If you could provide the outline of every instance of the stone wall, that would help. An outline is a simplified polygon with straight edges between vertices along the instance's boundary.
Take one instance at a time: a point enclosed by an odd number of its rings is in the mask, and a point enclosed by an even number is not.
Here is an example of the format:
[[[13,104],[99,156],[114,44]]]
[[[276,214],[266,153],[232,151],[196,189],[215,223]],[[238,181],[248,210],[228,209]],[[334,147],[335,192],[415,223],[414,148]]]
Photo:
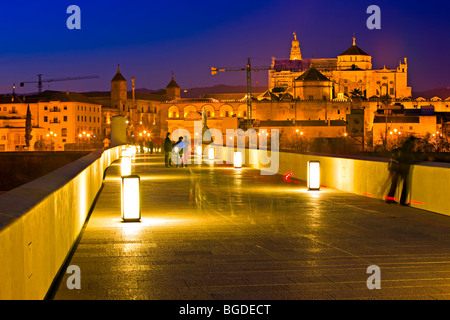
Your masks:
[[[310,154],[301,154],[285,152],[278,152],[278,166],[272,166],[277,174],[284,175],[293,172],[291,177],[305,181],[307,180],[307,162],[314,160],[320,161],[321,169],[321,185],[326,187],[384,200],[390,185],[389,181],[388,160],[381,158],[357,157],[339,157],[330,155]],[[450,192],[450,163],[423,162],[412,166],[410,172],[408,180],[411,186],[408,198],[412,207],[447,215],[450,215],[450,203],[448,199]],[[267,158],[262,155],[264,151],[253,149],[246,149],[246,165],[262,170],[266,170],[272,164],[265,165],[261,164],[261,158],[265,163],[273,156],[269,150]],[[225,148],[222,159],[231,159],[232,153]],[[402,188],[397,188],[396,199],[400,198],[399,192]],[[272,160],[276,159],[275,154]]]
[[[98,150],[59,169],[0,196],[0,299],[44,299],[54,279],[74,245],[80,233],[96,197],[102,186],[104,172],[111,163],[120,157],[122,147],[116,147],[104,151]]]

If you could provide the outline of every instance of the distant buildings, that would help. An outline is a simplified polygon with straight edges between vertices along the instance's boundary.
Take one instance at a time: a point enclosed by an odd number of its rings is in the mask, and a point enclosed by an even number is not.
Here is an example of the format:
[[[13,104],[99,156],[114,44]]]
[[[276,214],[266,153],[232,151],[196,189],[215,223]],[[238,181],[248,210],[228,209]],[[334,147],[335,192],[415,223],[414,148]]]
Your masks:
[[[405,57],[396,69],[372,69],[372,57],[357,46],[354,37],[352,46],[335,58],[303,60],[299,42],[295,33],[289,59],[273,59],[271,68],[268,72],[269,85],[266,91],[252,94],[252,127],[261,134],[270,135],[270,129],[277,129],[285,136],[294,132],[308,138],[329,138],[365,135],[367,147],[384,142],[395,133],[422,135],[438,133],[447,136],[450,120],[450,97],[435,97],[429,100],[421,98],[411,99],[411,88],[407,83],[407,61]],[[169,132],[182,127],[194,134],[194,121],[202,121],[202,113],[206,112],[208,127],[220,129],[224,135],[227,129],[247,128],[247,93],[229,94],[208,94],[196,99],[181,97],[181,90],[173,75],[165,89],[155,93],[136,92],[136,79],[131,77],[131,91],[126,78],[118,66],[116,74],[111,78],[111,91],[78,93],[47,91],[39,95],[30,96],[0,95],[0,151],[25,150],[25,128],[26,110],[30,107],[33,128],[29,151],[38,140],[54,144],[56,150],[73,149],[94,141],[100,145],[103,140],[110,137],[111,119],[115,116],[124,116],[127,120],[127,134],[130,141],[161,140]]]
[[[372,57],[356,45],[356,40],[353,36],[353,45],[335,58],[315,59],[302,59],[299,42],[295,33],[291,48],[290,60],[272,58],[272,67],[269,73],[269,90],[288,93],[301,100],[315,100],[319,99],[330,100],[337,98],[340,94],[348,98],[355,89],[359,90],[364,98],[379,97],[387,94],[395,99],[411,98],[411,89],[407,83],[407,75],[408,67],[406,58],[401,61],[396,69],[385,68],[377,70],[372,69]],[[304,75],[313,66],[320,78],[326,78],[328,82],[317,83],[317,88],[315,94],[305,94],[305,85],[310,84],[304,82]],[[323,95],[318,91],[323,90]]]
[[[0,97],[0,151],[18,151],[25,150],[25,126],[26,116],[28,105],[30,108],[32,121],[31,122],[33,128],[31,134],[33,138],[30,142],[30,150],[33,150],[35,142],[42,139],[48,145],[53,144],[55,150],[64,150],[65,144],[85,143],[97,139],[101,133],[101,105],[87,98],[82,94],[67,92],[44,91],[41,95],[19,97],[14,95]]]
[[[441,137],[444,135],[448,135],[450,127],[450,112],[435,111],[434,105],[425,106],[415,109],[407,109],[402,106],[395,105],[387,108],[377,110],[374,116],[373,127],[373,134],[374,144],[390,143],[395,145],[399,139],[401,141],[403,136],[414,135],[417,137],[423,137],[428,134],[431,139]]]

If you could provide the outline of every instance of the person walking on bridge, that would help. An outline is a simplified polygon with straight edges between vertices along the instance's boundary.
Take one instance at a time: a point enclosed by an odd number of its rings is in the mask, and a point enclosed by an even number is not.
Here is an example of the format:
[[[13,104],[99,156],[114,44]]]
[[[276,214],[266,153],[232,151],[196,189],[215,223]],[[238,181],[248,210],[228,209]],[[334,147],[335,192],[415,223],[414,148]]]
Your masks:
[[[411,164],[415,163],[415,158],[413,153],[415,141],[416,137],[412,136],[406,140],[400,148],[395,149],[393,153],[393,157],[390,162],[388,168],[390,172],[391,182],[390,189],[386,198],[386,202],[390,204],[393,203],[397,203],[395,200],[395,194],[398,182],[402,180],[403,184],[399,204],[404,206],[407,205],[406,200],[408,192],[408,178]]]
[[[172,164],[171,155],[173,147],[172,142],[169,136],[170,136],[170,132],[168,132],[164,141],[163,148],[164,146],[165,160],[165,167],[172,167]]]
[[[177,160],[176,167],[178,168],[179,166],[183,167],[187,167],[184,160],[184,149],[186,145],[184,141],[183,142],[183,137],[179,137],[179,139],[173,146]]]

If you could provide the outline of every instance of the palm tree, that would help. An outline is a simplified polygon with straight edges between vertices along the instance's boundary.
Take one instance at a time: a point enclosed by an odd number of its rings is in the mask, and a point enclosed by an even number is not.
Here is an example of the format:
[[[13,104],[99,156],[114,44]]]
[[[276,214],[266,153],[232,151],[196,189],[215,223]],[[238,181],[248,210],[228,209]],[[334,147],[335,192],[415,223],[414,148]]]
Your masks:
[[[354,90],[350,92],[350,96],[352,100],[359,101],[364,100],[363,92],[359,89],[358,88],[354,89]]]
[[[380,100],[384,107],[388,106],[389,105],[390,105],[392,99],[391,98],[388,94],[387,94],[380,96]]]

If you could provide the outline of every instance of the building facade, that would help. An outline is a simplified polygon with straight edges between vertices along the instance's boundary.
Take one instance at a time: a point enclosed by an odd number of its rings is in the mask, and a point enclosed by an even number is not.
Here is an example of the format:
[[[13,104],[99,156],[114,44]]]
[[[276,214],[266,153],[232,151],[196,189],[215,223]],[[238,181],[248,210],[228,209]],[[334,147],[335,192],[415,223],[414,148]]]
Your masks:
[[[29,106],[31,112],[32,138],[29,150],[33,150],[36,140],[43,140],[54,145],[54,150],[64,150],[64,144],[85,143],[89,143],[96,139],[101,133],[101,105],[98,104],[78,93],[46,91],[39,95],[19,97],[14,95],[1,97],[0,104],[0,150],[5,151],[12,151],[25,150],[25,126],[27,110]]]
[[[402,60],[396,68],[390,69],[385,67],[377,70],[372,68],[372,56],[367,53],[357,46],[355,37],[353,37],[353,45],[340,54],[335,58],[315,59],[302,59],[300,54],[299,43],[295,34],[292,43],[290,59],[272,59],[272,65],[268,75],[269,90],[283,90],[289,92],[296,98],[305,99],[297,89],[298,85],[297,82],[300,76],[308,70],[312,65],[326,77],[332,84],[332,97],[329,99],[337,98],[340,93],[349,97],[354,90],[360,90],[363,96],[367,99],[371,97],[379,97],[386,94],[395,99],[411,98],[411,87],[408,86],[407,79],[408,66],[406,57]]]

